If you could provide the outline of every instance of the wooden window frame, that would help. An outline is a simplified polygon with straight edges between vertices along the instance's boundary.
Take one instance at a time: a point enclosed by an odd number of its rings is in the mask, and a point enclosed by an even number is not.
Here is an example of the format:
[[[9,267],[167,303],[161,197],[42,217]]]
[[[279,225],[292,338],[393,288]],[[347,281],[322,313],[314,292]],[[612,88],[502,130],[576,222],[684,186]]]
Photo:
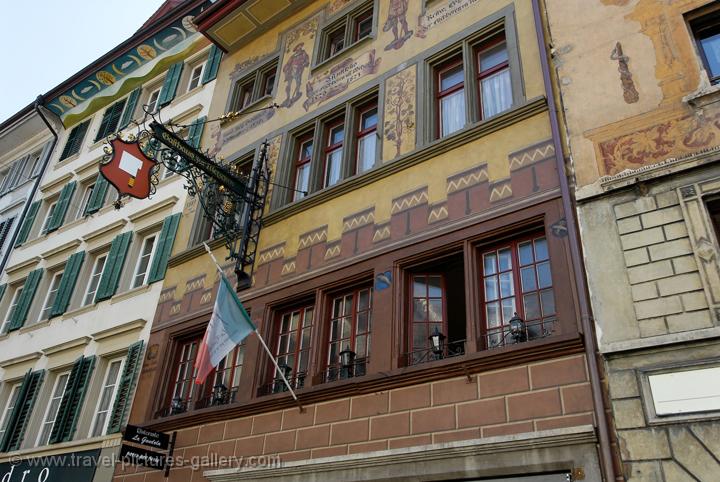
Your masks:
[[[14,310],[18,304],[24,288],[25,280],[22,280],[16,287],[13,292],[13,297],[12,297],[6,313],[2,324],[0,327],[0,334],[3,334],[7,332],[7,326],[10,322],[11,317]]]
[[[328,188],[340,182],[343,178],[343,167],[345,164],[345,157],[344,153],[345,149],[347,127],[343,118],[338,118],[324,123],[324,136],[323,159],[323,172],[322,189]],[[330,155],[337,152],[340,153],[339,177],[337,181],[331,184],[328,183],[328,162]],[[331,137],[334,130],[340,126],[342,129],[342,140],[331,145]]]
[[[354,174],[359,174],[367,172],[373,168],[377,162],[377,151],[375,154],[375,161],[371,167],[362,171],[360,169],[360,140],[372,134],[377,136],[377,132],[380,114],[377,99],[374,99],[360,106],[356,110],[356,121],[354,143],[355,141],[354,156]],[[376,110],[376,121],[374,125],[365,129],[362,128],[363,115],[373,110]],[[378,143],[376,138],[376,152]]]
[[[61,407],[62,401],[68,388],[67,384],[70,378],[71,371],[63,371],[56,374],[54,379],[51,390],[49,394],[43,416],[39,427],[35,445],[35,447],[45,446],[49,444],[49,441],[52,437],[52,432],[58,417],[59,412]],[[54,399],[58,400],[57,407],[53,422],[47,435],[49,439],[43,443],[42,442],[44,427],[48,422],[48,416],[50,412],[51,405]],[[60,379],[67,374],[67,376],[63,390],[63,392],[59,397],[55,397],[55,392],[58,386]]]
[[[140,287],[146,284],[149,278],[152,265],[157,249],[159,240],[159,232],[153,232],[143,237],[139,247],[140,249],[137,254],[137,258],[130,284],[130,288],[132,289]],[[136,278],[140,275],[139,271],[144,249],[146,244],[153,237],[153,245],[148,256],[148,260],[143,277],[141,284],[136,284]]]
[[[369,363],[372,332],[372,321],[374,294],[372,284],[365,283],[352,288],[334,292],[328,295],[328,301],[324,317],[325,333],[323,338],[324,348],[324,370],[326,375],[330,379],[329,372],[334,365],[339,365],[339,360],[334,362],[330,361],[331,348],[333,343],[340,343],[340,350],[338,354],[344,349],[343,343],[347,341],[351,350],[356,353],[357,336],[366,336],[365,356],[361,357],[364,361],[365,366]],[[331,340],[332,328],[332,324],[335,319],[333,316],[333,309],[336,300],[347,297],[349,294],[352,298],[351,321],[351,330],[350,337],[335,340]],[[368,314],[368,330],[359,334],[357,330],[359,310],[358,306],[360,293],[367,290],[369,297],[369,302],[367,310],[365,310]],[[361,376],[356,373],[352,376]],[[361,374],[365,375],[366,371]]]
[[[97,437],[106,435],[110,423],[115,401],[120,385],[126,361],[126,356],[108,359],[100,386],[100,390],[98,400],[92,417],[88,434],[88,438]],[[98,435],[93,435],[97,428],[98,418],[102,400],[102,395],[107,385],[108,379],[112,365],[118,361],[120,364],[115,382],[112,391],[106,413],[106,417],[103,423],[103,427],[101,431]]]
[[[234,82],[231,91],[230,101],[228,107],[228,111],[242,112],[250,109],[254,106],[266,100],[271,99],[276,89],[279,65],[279,57],[275,57]],[[248,95],[248,103],[239,106],[240,97],[245,91]],[[268,80],[272,78],[272,85],[269,93],[267,92]]]
[[[407,273],[408,299],[409,304],[408,311],[408,323],[409,327],[406,342],[407,352],[411,354],[416,351],[427,350],[432,348],[430,342],[426,337],[424,347],[415,347],[413,338],[414,328],[415,324],[433,325],[438,323],[429,320],[423,321],[415,321],[414,316],[414,300],[420,298],[430,300],[430,296],[420,297],[415,297],[414,292],[414,278],[418,276],[422,276],[426,279],[430,277],[440,277],[441,283],[442,317],[441,325],[442,323],[442,333],[447,336],[448,332],[447,293],[447,283],[446,274],[438,271],[425,271],[421,270]],[[429,329],[427,330],[428,336],[433,333]],[[426,282],[426,287],[430,286]],[[426,288],[426,295],[428,294]]]
[[[186,406],[185,411],[191,410],[187,405],[192,403],[197,394],[195,384],[197,351],[202,341],[202,334],[196,334],[176,340],[171,360],[170,371],[170,376],[166,395],[164,398],[164,406],[170,407],[173,401],[176,397],[176,390],[178,386],[181,364],[184,363],[189,363],[191,377],[183,379],[183,385],[189,381],[189,390],[186,397],[182,399]],[[195,351],[190,353],[189,359],[182,363],[181,358],[184,348],[194,343],[196,344]]]
[[[504,31],[492,37],[477,43],[473,47],[474,63],[476,74],[476,86],[478,102],[478,112],[479,120],[484,120],[483,109],[482,80],[487,78],[505,69],[509,70],[510,66],[509,59],[497,65],[483,71],[480,70],[480,58],[483,53],[502,43],[505,43],[505,48],[507,52],[507,43]]]
[[[297,201],[307,196],[312,190],[312,180],[311,176],[312,166],[312,160],[316,150],[314,137],[312,133],[307,133],[297,137],[295,142],[296,146],[294,150],[293,160],[292,176],[293,182],[292,201]],[[307,186],[306,190],[300,189],[298,174],[300,173],[299,168],[305,166],[309,169]],[[309,142],[312,142],[312,149],[309,157],[301,157],[303,150],[303,145]],[[307,191],[304,193],[299,191]]]
[[[191,92],[202,86],[202,78],[204,71],[207,58],[190,69],[190,73],[188,79],[188,86],[185,92]],[[195,78],[197,81],[196,85],[192,85]],[[199,75],[195,76],[195,72],[199,71]]]
[[[331,20],[325,25],[320,27],[320,32],[315,51],[315,60],[313,68],[340,55],[366,39],[374,37],[376,33],[377,9],[375,0],[367,0],[360,5],[336,18]],[[366,36],[360,37],[360,27],[362,23],[368,20],[369,18],[371,22],[371,29]],[[336,33],[340,33],[342,47],[334,50],[332,41]]]
[[[481,336],[483,349],[489,348],[487,345],[488,335],[495,333],[503,334],[510,326],[502,320],[501,312],[501,324],[492,330],[488,330],[488,323],[486,311],[486,305],[490,302],[486,300],[484,277],[484,255],[506,248],[510,248],[511,256],[511,268],[513,287],[513,296],[515,300],[515,311],[524,322],[539,325],[544,328],[545,324],[559,323],[559,318],[555,291],[556,285],[552,277],[552,261],[550,253],[550,244],[547,233],[541,230],[535,230],[519,236],[510,237],[502,241],[484,246],[478,250],[478,264],[475,268],[477,271],[479,295],[479,332]],[[520,265],[519,254],[519,246],[529,241],[533,244],[533,267],[539,263],[535,257],[534,242],[543,237],[547,245],[548,259],[539,262],[548,262],[550,269],[551,283],[549,287],[540,288],[536,275],[536,289],[527,291],[523,291],[521,275],[521,269],[531,265]],[[540,304],[540,292],[548,289],[552,291],[554,302],[554,314],[547,316],[542,316],[542,311],[539,319],[527,320],[524,307],[523,296],[530,293],[536,293]],[[498,300],[500,304],[500,311],[502,311],[501,292],[498,284]],[[508,344],[504,341],[501,346]],[[496,271],[498,276],[500,271]]]
[[[10,389],[7,398],[4,402],[2,412],[0,412],[0,430],[0,441],[3,438],[10,420],[10,417],[14,408],[17,403],[17,399],[19,396],[22,385],[22,381],[17,381],[13,382],[6,382],[6,385],[10,385]],[[13,395],[16,395],[15,400],[13,400]]]
[[[449,136],[457,132],[457,130],[444,136],[442,134],[442,100],[447,97],[461,90],[465,91],[464,100],[467,104],[466,74],[466,70],[461,53],[456,53],[451,58],[438,65],[433,68],[434,74],[434,82],[433,91],[435,95],[434,109],[435,117],[435,135],[437,139]],[[441,90],[442,80],[442,75],[447,72],[457,67],[459,65],[463,65],[463,81],[444,90]],[[467,124],[467,110],[466,108],[465,125]]]
[[[294,379],[302,376],[306,379],[310,379],[313,368],[313,333],[317,320],[317,309],[315,301],[307,301],[278,310],[274,313],[272,330],[273,336],[272,349],[276,362],[280,357],[294,356],[294,362],[289,374],[288,380],[292,384]],[[296,329],[285,332],[281,332],[282,326],[282,320],[285,315],[291,315],[297,311],[300,315]],[[280,337],[285,334],[295,337],[295,349],[291,352],[280,352]],[[309,325],[310,333],[309,345],[305,348],[302,347],[302,334],[308,310],[312,310],[312,323]],[[268,363],[265,380],[269,383],[273,383],[276,379],[276,369],[274,363]],[[305,370],[301,372],[299,370],[299,356],[302,351],[306,352],[307,360],[307,366]]]
[[[39,313],[37,321],[38,323],[45,320],[50,320],[52,308],[60,288],[62,278],[64,271],[64,267],[63,269],[53,272],[50,278],[46,294]],[[53,293],[53,284],[57,279],[57,284]],[[47,317],[44,316],[47,310]],[[52,299],[50,295],[54,295]]]
[[[95,256],[91,265],[89,275],[81,301],[81,306],[88,306],[95,303],[95,300],[102,276],[108,260],[109,252],[102,252]],[[104,258],[103,266],[97,274],[97,283],[92,293],[92,297],[88,302],[87,299],[90,294],[90,289],[97,266],[101,258]]]

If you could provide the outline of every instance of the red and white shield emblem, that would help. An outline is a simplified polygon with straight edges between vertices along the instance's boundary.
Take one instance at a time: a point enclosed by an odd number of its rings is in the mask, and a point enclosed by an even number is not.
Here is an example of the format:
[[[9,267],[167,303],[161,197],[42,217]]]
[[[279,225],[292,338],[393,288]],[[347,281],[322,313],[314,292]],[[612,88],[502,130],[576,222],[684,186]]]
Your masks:
[[[122,195],[128,195],[140,199],[148,198],[151,190],[151,171],[157,162],[143,154],[138,142],[126,142],[118,137],[110,142],[113,153],[110,160],[100,166],[100,170],[105,177],[118,191]]]

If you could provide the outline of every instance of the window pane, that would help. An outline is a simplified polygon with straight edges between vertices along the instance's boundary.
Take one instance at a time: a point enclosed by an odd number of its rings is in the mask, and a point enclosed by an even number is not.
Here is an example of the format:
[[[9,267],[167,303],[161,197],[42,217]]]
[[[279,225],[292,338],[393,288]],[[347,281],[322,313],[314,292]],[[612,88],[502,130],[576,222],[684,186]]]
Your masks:
[[[325,181],[325,187],[331,186],[337,183],[340,179],[340,172],[342,157],[342,150],[338,149],[328,154],[326,162]]]
[[[532,242],[528,241],[520,244],[518,249],[519,253],[519,257],[520,265],[524,266],[533,262]]]
[[[426,347],[427,341],[427,337],[429,336],[427,332],[427,325],[423,323],[418,323],[413,325],[413,349],[416,350],[421,349]]]
[[[442,278],[439,276],[428,276],[428,296],[434,298],[442,297]]]
[[[552,290],[546,290],[541,292],[540,296],[541,300],[543,316],[555,315],[555,309],[554,296]]]
[[[413,311],[414,315],[413,317],[414,321],[427,321],[427,299],[414,299],[414,306]]]
[[[492,276],[485,279],[485,300],[488,301],[497,300],[498,296],[497,276]]]
[[[423,297],[427,296],[427,286],[425,282],[425,276],[415,276],[413,279],[413,297]]]
[[[720,75],[720,34],[717,34],[701,40],[700,42],[707,60],[710,71],[710,75],[713,77]]]
[[[355,345],[354,350],[356,353],[356,357],[362,357],[366,356],[366,341],[367,335],[357,336]]]
[[[512,268],[511,251],[509,248],[499,250],[499,267],[500,271],[507,271]]]
[[[367,312],[362,312],[358,314],[357,332],[362,333],[369,331],[369,313]]]
[[[549,262],[547,261],[537,265],[538,279],[540,288],[544,288],[552,286],[552,282]]]
[[[371,169],[375,165],[377,138],[376,134],[374,131],[358,139],[358,173],[361,173]]]
[[[429,302],[429,321],[443,321],[443,308],[442,299],[430,299]]]
[[[309,183],[310,165],[306,164],[297,168],[297,174],[296,187],[297,191],[295,193],[295,199],[299,199],[305,196],[305,192],[309,191]]]
[[[464,127],[466,115],[465,112],[465,103],[464,88],[442,98],[441,99],[441,135],[445,136],[457,131]]]
[[[502,304],[503,324],[507,324],[512,317],[513,317],[515,312],[517,311],[515,305],[515,298],[510,298],[502,300]]]
[[[486,305],[486,313],[487,323],[488,327],[495,327],[501,325],[500,317],[499,302],[491,302]]]
[[[464,65],[460,64],[440,74],[440,90],[444,91],[452,87],[463,83],[464,79],[464,71],[463,66]]]
[[[301,349],[306,348],[310,346],[311,330],[310,328],[306,328],[302,330],[301,348],[300,346]]]
[[[365,130],[369,128],[373,127],[377,125],[377,107],[363,113],[361,117],[361,130]]]
[[[545,237],[539,238],[535,240],[535,256],[537,261],[542,261],[548,259],[549,255],[548,254],[547,241]]]
[[[344,140],[344,127],[342,124],[331,129],[329,140],[329,145],[332,145],[340,143]]]
[[[344,338],[349,338],[351,335],[351,318],[349,317],[345,317],[341,319],[341,326],[342,332],[341,337]]]
[[[496,273],[496,269],[497,255],[494,253],[484,254],[483,264],[484,266],[484,275],[488,275]]]
[[[370,290],[363,290],[359,292],[358,301],[358,309],[361,310],[367,310],[370,305]]]
[[[313,148],[313,142],[311,141],[307,141],[302,144],[300,151],[300,159],[307,159],[311,157],[312,156]]]
[[[508,54],[505,42],[504,42],[480,53],[480,72],[484,71],[508,61]]]
[[[514,295],[514,289],[512,276],[512,272],[500,273],[500,294],[502,298]]]
[[[530,320],[537,319],[541,317],[540,311],[540,307],[538,298],[537,294],[533,293],[531,294],[527,294],[523,296],[523,300],[525,315],[526,320]]]
[[[311,308],[307,308],[305,311],[305,314],[303,322],[303,327],[307,327],[312,325],[313,319],[314,310],[311,306]]]
[[[508,109],[512,106],[512,96],[510,70],[506,69],[481,80],[482,89],[482,94],[483,118],[491,117]]]
[[[525,292],[537,289],[535,275],[535,270],[531,267],[526,267],[521,269],[522,290]]]

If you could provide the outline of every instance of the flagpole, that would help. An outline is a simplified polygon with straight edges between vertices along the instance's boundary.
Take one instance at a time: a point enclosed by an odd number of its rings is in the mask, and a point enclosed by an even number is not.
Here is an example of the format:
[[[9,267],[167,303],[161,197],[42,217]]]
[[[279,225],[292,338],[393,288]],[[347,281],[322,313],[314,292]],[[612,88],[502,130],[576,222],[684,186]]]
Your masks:
[[[278,374],[279,374],[294,400],[297,404],[301,413],[305,411],[299,400],[282,370],[280,368],[275,358],[264,340],[256,328],[254,332],[257,336],[261,344],[267,353],[274,365]],[[203,242],[204,247],[214,263],[221,276],[224,276],[224,272],[209,247],[207,242]]]

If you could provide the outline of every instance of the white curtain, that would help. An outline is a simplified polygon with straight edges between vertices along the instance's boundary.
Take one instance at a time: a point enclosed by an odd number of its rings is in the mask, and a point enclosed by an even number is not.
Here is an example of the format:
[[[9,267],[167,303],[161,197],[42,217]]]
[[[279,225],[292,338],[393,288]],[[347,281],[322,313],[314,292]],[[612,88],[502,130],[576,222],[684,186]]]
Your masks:
[[[340,180],[340,171],[342,156],[342,151],[343,150],[339,149],[332,152],[327,155],[325,171],[325,187],[332,186]]]
[[[366,171],[372,168],[375,164],[376,150],[376,132],[372,132],[359,139],[358,144],[358,163],[357,168],[358,174]]]
[[[441,99],[441,124],[442,128],[441,133],[443,137],[463,128],[465,124],[466,117],[465,108],[465,101],[464,88]]]
[[[506,69],[482,80],[482,95],[483,119],[488,118],[498,114],[510,108],[512,104],[512,93],[510,71]]]
[[[298,200],[304,197],[305,193],[299,191],[308,191],[309,186],[309,182],[310,164],[308,163],[297,168],[295,191],[294,190],[293,200]]]

